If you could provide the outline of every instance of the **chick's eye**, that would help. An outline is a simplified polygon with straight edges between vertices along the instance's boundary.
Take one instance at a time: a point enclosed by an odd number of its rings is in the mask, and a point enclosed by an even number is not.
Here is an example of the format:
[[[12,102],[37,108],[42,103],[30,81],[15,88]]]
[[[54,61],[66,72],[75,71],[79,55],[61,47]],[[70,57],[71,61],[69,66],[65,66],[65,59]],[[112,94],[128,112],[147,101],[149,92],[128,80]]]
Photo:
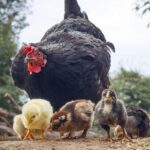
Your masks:
[[[35,115],[33,115],[32,118],[35,118]]]
[[[103,93],[103,96],[106,96],[106,93]]]
[[[110,96],[114,96],[114,93],[112,92],[110,92]]]
[[[57,125],[53,125],[55,126],[52,128],[57,129],[61,126],[59,124],[55,124]]]
[[[111,93],[110,91],[109,96],[112,96],[112,92]]]
[[[53,129],[57,129],[61,126],[61,122],[58,122],[53,125]]]

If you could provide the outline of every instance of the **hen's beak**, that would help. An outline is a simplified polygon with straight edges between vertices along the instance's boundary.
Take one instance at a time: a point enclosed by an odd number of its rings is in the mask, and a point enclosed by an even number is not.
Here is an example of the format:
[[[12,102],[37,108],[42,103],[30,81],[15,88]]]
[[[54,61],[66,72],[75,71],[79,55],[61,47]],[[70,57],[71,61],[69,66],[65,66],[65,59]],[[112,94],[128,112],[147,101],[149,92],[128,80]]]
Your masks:
[[[34,58],[31,58],[27,56],[26,56],[24,60],[24,63],[28,63],[34,60],[32,59]]]

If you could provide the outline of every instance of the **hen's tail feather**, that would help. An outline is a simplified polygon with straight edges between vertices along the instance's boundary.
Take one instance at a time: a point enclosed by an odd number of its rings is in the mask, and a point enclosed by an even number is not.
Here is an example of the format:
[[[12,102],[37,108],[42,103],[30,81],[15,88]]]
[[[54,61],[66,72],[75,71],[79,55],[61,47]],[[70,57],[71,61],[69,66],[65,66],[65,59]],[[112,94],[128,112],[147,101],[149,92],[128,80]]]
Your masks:
[[[106,41],[106,45],[110,48],[111,48],[112,51],[115,52],[115,48],[114,44],[108,41],[107,43]]]
[[[87,13],[84,11],[81,13],[83,14],[83,18],[87,20],[89,20]]]
[[[84,16],[81,12],[80,7],[78,4],[77,0],[65,0],[65,12],[64,19],[66,19],[71,16],[76,17],[78,16],[84,18]]]

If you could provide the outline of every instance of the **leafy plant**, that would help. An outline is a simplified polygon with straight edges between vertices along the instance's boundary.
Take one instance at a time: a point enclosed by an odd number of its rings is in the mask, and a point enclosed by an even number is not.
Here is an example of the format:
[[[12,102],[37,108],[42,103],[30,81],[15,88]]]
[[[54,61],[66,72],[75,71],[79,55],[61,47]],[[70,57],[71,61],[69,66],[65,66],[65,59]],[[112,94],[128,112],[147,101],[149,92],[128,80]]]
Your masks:
[[[148,77],[144,76],[137,72],[133,71],[128,71],[122,68],[121,68],[120,72],[113,78],[111,80],[111,88],[115,90],[117,93],[118,97],[124,100],[127,105],[134,105],[139,106],[148,111],[150,111],[150,77]]]
[[[20,94],[21,96],[21,92],[18,88],[14,87],[12,81],[10,73],[10,69],[12,56],[14,56],[16,52],[18,42],[18,38],[19,34],[23,28],[27,26],[27,24],[25,21],[28,8],[27,1],[25,0],[1,0],[0,3],[0,59],[1,57],[0,62],[0,107],[11,109],[11,105],[8,105],[5,100],[7,99],[4,97],[5,93],[10,93],[15,99],[19,99]]]

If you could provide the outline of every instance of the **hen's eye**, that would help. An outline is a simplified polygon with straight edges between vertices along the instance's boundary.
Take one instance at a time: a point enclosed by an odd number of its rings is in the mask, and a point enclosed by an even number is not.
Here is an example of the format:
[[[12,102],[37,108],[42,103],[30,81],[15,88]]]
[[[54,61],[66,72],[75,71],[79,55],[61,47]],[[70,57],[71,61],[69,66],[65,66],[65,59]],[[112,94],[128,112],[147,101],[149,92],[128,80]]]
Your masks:
[[[39,51],[38,56],[41,56],[41,53]]]

